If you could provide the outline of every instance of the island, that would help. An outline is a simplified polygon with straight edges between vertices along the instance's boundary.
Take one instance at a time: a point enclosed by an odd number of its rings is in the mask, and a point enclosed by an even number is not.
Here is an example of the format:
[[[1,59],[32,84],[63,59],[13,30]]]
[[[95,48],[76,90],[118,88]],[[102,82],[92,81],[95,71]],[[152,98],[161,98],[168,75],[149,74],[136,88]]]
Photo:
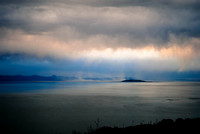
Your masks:
[[[124,80],[120,82],[147,82],[143,80],[130,79],[128,80]]]

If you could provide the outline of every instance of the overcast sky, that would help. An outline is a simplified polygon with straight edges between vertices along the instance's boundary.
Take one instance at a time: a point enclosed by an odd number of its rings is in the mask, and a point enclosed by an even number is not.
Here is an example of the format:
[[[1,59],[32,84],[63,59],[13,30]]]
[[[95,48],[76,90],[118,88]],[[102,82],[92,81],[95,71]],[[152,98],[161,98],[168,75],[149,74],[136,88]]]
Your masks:
[[[81,77],[85,76],[94,77],[130,77],[146,79],[153,79],[157,78],[168,79],[200,79],[200,13],[200,0],[103,0],[0,0],[0,74],[7,75],[19,74],[26,75],[32,75],[36,74],[41,75],[54,75],[74,76]]]

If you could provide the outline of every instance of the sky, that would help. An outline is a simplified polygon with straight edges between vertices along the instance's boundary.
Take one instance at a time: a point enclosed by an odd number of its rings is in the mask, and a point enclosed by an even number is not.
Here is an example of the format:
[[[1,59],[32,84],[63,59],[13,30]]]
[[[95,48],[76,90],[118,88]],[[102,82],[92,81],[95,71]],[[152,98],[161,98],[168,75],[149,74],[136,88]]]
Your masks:
[[[52,75],[69,76],[74,76],[79,78],[88,77],[97,77],[102,78],[109,77],[114,79],[133,78],[149,80],[200,80],[200,0],[102,0],[0,0],[0,75],[41,75],[48,76]]]

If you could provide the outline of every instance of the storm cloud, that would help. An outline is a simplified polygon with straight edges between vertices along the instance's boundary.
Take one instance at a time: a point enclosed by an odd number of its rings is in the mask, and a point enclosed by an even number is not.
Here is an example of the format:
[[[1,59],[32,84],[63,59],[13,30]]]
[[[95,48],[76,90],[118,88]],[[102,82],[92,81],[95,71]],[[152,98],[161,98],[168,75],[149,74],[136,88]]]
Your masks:
[[[200,57],[200,2],[196,0],[135,0],[56,0],[58,1],[51,0],[4,0],[0,2],[0,55],[11,54],[24,54],[41,58],[49,57],[56,59],[78,60],[83,59],[88,63],[95,62],[103,62],[108,60],[113,61],[119,61],[137,63],[138,68],[142,68],[145,70],[155,70],[161,68],[161,70],[200,70],[200,65],[199,61]],[[163,66],[159,67],[161,63]]]

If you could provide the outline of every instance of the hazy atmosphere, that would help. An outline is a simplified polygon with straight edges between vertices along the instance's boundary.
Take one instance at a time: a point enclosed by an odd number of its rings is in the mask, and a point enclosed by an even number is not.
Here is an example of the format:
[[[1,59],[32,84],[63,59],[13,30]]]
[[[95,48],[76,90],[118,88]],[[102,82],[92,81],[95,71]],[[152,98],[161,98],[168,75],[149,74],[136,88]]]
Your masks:
[[[200,8],[200,2],[197,0],[126,0],[45,0],[4,0],[0,2],[0,74],[7,75],[15,75],[19,74],[26,75],[41,75],[48,76],[52,75],[84,77],[108,77],[120,79],[126,77],[130,77],[153,80],[200,80]]]
[[[200,7],[200,0],[0,0],[0,134],[111,134],[150,133],[154,134],[161,133],[195,133],[199,131],[200,125]]]

